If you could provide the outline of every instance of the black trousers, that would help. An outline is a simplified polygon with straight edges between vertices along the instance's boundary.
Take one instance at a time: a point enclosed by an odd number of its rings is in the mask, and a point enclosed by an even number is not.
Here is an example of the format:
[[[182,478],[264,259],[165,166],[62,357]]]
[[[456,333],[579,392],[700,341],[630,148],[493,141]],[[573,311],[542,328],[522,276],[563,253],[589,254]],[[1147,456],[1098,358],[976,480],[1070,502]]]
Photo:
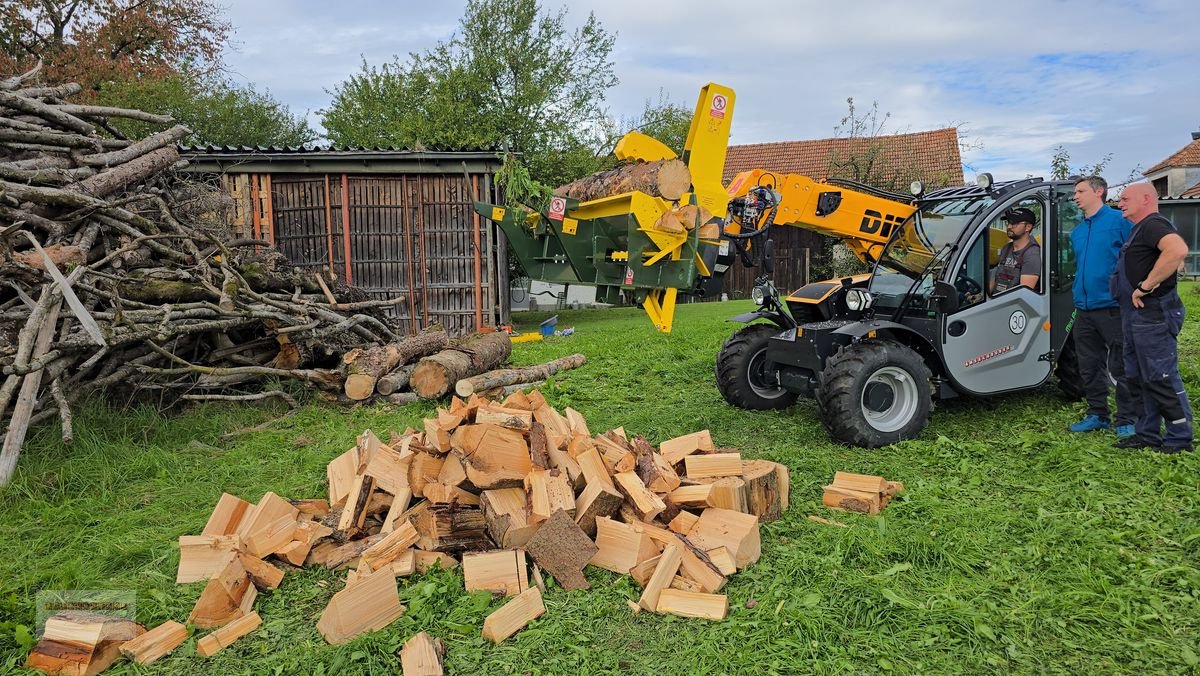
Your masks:
[[[1095,310],[1077,310],[1072,332],[1082,383],[1088,405],[1088,414],[1093,414],[1105,421],[1109,421],[1108,395],[1111,387],[1116,388],[1116,404],[1115,425],[1134,425],[1138,417],[1133,397],[1125,380],[1125,367],[1123,353],[1123,336],[1120,309],[1115,307]]]

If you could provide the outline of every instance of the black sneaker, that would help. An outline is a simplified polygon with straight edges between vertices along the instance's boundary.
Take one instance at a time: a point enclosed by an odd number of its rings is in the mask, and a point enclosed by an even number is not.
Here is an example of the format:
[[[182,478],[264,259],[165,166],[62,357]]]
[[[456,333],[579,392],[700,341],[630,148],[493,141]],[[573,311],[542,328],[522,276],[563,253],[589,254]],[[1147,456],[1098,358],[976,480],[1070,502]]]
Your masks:
[[[1139,435],[1135,435],[1118,441],[1111,446],[1118,449],[1151,449],[1158,450],[1161,448],[1159,445],[1149,441]]]
[[[1190,443],[1185,445],[1177,446],[1167,446],[1165,445],[1155,448],[1157,452],[1165,454],[1176,454],[1184,452],[1194,452],[1194,447]]]

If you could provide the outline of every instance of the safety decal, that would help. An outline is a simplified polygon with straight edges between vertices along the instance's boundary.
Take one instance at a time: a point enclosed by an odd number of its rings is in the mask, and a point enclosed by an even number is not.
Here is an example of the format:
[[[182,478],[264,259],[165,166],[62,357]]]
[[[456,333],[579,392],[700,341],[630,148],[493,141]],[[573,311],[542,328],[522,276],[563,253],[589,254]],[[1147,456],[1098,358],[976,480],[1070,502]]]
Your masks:
[[[626,267],[624,282],[625,285],[632,285],[634,280],[634,272],[631,266]]]
[[[550,203],[549,218],[557,220],[562,220],[565,214],[566,206],[566,202],[564,198],[558,197],[553,197]]]
[[[493,207],[492,210],[491,220],[498,222],[503,220],[507,211],[503,208],[499,207]]]
[[[1011,351],[1014,349],[1014,346],[1008,345],[963,362],[964,367],[970,367]]]
[[[1009,326],[1011,333],[1019,335],[1024,331],[1027,325],[1027,318],[1024,312],[1020,310],[1016,310],[1010,315]]]
[[[727,96],[715,93],[712,100],[710,110],[710,115],[715,118],[723,119],[725,115],[725,111],[728,104]]]

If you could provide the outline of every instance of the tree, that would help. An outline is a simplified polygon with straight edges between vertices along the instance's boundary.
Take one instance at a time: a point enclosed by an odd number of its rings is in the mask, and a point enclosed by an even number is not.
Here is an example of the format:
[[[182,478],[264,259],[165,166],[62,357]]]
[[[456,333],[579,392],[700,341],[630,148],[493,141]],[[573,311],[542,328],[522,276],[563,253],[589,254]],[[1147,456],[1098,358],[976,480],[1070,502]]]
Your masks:
[[[216,74],[205,74],[185,70],[181,73],[157,79],[104,84],[98,95],[98,103],[120,107],[133,107],[151,112],[170,115],[194,132],[182,142],[196,145],[296,146],[315,141],[317,134],[302,115],[293,116],[287,106],[277,101],[267,93],[257,91],[251,86],[239,86]],[[112,124],[128,136],[139,137],[152,132],[146,124],[128,120],[113,120]]]
[[[614,39],[592,15],[574,31],[566,28],[566,9],[544,13],[537,0],[470,0],[456,34],[426,52],[376,67],[364,62],[360,71],[336,87],[329,108],[321,111],[329,139],[338,144],[395,146],[413,148],[494,148],[509,153],[519,153],[534,181],[553,186],[594,171],[600,161],[598,150],[606,139],[605,92],[617,83],[610,57]]]
[[[678,154],[682,153],[690,128],[693,111],[689,108],[671,101],[666,91],[660,88],[657,101],[646,99],[641,113],[635,117],[623,119],[620,124],[623,133],[629,131],[638,131],[658,140]]]
[[[79,82],[87,93],[97,91],[104,82],[160,78],[178,71],[186,64],[206,72],[219,68],[219,55],[226,45],[232,29],[214,0],[5,0],[0,6],[0,72],[23,72],[39,60],[44,62],[44,78],[51,82]]]

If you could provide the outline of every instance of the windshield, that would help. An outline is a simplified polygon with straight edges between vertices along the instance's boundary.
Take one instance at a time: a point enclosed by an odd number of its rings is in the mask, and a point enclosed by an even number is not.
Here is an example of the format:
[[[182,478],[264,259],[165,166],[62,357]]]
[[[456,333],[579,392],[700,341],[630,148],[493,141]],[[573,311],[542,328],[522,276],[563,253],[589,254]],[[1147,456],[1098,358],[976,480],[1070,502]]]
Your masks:
[[[938,254],[955,242],[976,213],[988,207],[994,201],[990,196],[948,200],[924,204],[921,208],[900,225],[887,245],[877,265],[869,287],[877,308],[890,309],[898,308],[914,282],[924,272],[929,272],[913,292],[917,296],[910,305],[913,310],[924,312],[927,307],[927,297],[938,270],[951,257],[943,255],[933,269],[927,269]]]

